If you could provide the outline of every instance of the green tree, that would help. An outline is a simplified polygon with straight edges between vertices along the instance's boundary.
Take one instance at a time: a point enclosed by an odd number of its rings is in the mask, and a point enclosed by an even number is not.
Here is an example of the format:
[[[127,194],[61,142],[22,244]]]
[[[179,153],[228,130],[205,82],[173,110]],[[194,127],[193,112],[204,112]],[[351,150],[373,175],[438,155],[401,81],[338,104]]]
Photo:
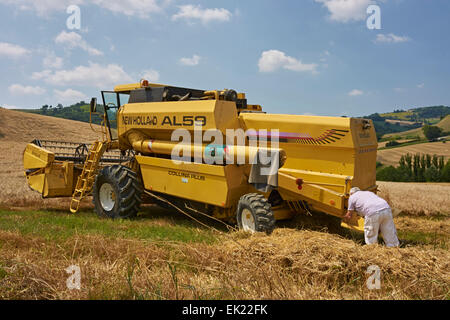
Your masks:
[[[42,114],[46,114],[49,107],[48,105],[44,105],[41,107],[42,113]]]
[[[427,139],[429,140],[433,140],[439,138],[441,135],[443,130],[439,127],[435,126],[425,125],[423,128],[423,132]]]
[[[426,169],[430,168],[431,166],[431,155],[427,154],[426,155]]]
[[[443,182],[450,182],[450,160],[448,160],[446,164],[442,170],[441,173],[441,177],[440,181]]]
[[[440,181],[440,177],[439,170],[433,165],[425,171],[425,178],[427,182],[436,182]]]

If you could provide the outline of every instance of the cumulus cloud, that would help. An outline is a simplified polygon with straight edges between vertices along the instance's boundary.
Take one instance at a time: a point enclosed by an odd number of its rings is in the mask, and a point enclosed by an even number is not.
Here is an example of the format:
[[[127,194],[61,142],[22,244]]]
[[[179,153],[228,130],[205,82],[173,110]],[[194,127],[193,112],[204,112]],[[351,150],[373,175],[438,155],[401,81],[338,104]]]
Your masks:
[[[103,8],[111,11],[115,13],[119,13],[124,14],[128,16],[137,16],[143,18],[147,18],[153,13],[158,13],[162,11],[162,6],[161,1],[149,0],[93,0],[93,3]]]
[[[155,0],[90,0],[92,1],[84,0],[43,0],[39,1],[33,0],[0,0],[0,3],[14,6],[20,10],[31,10],[36,12],[40,16],[47,16],[54,12],[65,12],[68,6],[73,5],[86,5],[90,3],[115,13],[123,14],[129,16],[136,16],[142,18],[148,18],[153,13],[160,13],[165,4],[169,2],[168,0],[163,0],[159,1]]]
[[[8,89],[12,95],[41,95],[45,93],[46,91],[45,89],[38,86],[24,86],[20,84],[14,84],[8,87]]]
[[[197,55],[193,55],[193,57],[191,58],[181,58],[180,61],[181,64],[187,66],[195,66],[199,64],[201,57]]]
[[[63,91],[55,89],[53,92],[55,97],[59,103],[70,103],[78,101],[84,101],[88,100],[88,97],[83,93],[79,91],[71,89],[67,89]]]
[[[18,45],[13,44],[5,42],[0,42],[0,56],[16,59],[16,58],[20,58],[26,56],[30,54],[30,51]]]
[[[141,78],[144,79],[148,80],[150,82],[156,82],[159,80],[160,76],[159,72],[155,70],[151,69],[147,70],[146,70],[141,73]]]
[[[201,21],[204,25],[212,21],[226,22],[230,20],[232,16],[232,13],[226,9],[222,8],[204,9],[199,5],[196,6],[192,5],[183,5],[179,7],[179,11],[171,17],[173,21],[184,19],[191,22],[194,21]]]
[[[53,12],[58,11],[65,12],[66,8],[71,5],[78,5],[83,3],[83,0],[46,0],[42,1],[30,0],[0,0],[0,3],[15,6],[17,9],[25,11],[26,10],[31,10],[36,12],[40,16],[45,16]]]
[[[360,21],[366,19],[366,11],[368,6],[375,3],[374,1],[370,0],[315,0],[315,2],[320,3],[327,8],[330,14],[330,19],[334,21],[341,22]]]
[[[102,65],[90,62],[88,66],[78,66],[70,70],[58,70],[54,71],[50,70],[45,70],[33,73],[31,77],[34,80],[42,80],[50,84],[60,86],[92,86],[100,88],[111,87],[121,83],[132,81],[132,78],[124,71],[122,67],[116,64]]]
[[[359,96],[364,94],[364,92],[360,90],[356,89],[353,90],[348,93],[349,96]]]
[[[281,68],[293,71],[300,72],[309,72],[316,73],[317,64],[305,64],[295,58],[288,56],[283,52],[278,50],[269,50],[263,52],[259,60],[258,64],[260,72],[272,72],[276,71]]]
[[[55,39],[55,43],[60,44],[65,46],[69,49],[78,48],[76,47],[80,48],[85,51],[89,54],[94,56],[98,56],[103,55],[103,52],[90,46],[80,35],[74,32],[70,32],[62,31]]]
[[[44,68],[49,69],[58,69],[62,68],[63,64],[63,60],[61,57],[57,57],[52,51],[52,53],[48,53],[43,59],[43,64]]]
[[[403,36],[399,36],[392,33],[386,35],[382,34],[378,34],[375,40],[376,43],[398,43],[407,42],[411,40],[409,37]]]

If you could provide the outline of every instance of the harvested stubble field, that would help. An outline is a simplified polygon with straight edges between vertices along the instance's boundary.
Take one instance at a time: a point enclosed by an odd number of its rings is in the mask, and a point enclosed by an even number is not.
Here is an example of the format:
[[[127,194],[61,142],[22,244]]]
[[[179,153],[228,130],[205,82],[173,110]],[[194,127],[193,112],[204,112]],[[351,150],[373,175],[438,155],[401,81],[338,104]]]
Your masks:
[[[418,154],[416,153],[443,156],[446,161],[450,159],[450,143],[436,142],[431,142],[429,143],[424,143],[405,146],[401,146],[394,148],[379,150],[378,151],[377,161],[381,162],[383,165],[387,165],[398,166],[399,161],[402,155],[404,155],[408,153],[413,154]]]
[[[68,201],[42,200],[26,186],[21,167],[21,158],[24,145],[35,138],[56,138],[62,140],[91,141],[95,138],[86,124],[41,116],[22,114],[0,108],[0,137],[1,155],[0,184],[2,191],[0,198],[0,299],[450,299],[450,255],[448,249],[450,230],[448,216],[450,185],[380,183],[381,193],[400,214],[395,220],[403,244],[402,248],[388,249],[381,246],[365,246],[361,235],[340,229],[336,221],[321,215],[297,217],[294,221],[281,223],[271,236],[227,231],[222,225],[212,224],[215,229],[206,228],[179,214],[152,206],[145,206],[136,220],[115,221],[97,218],[88,199],[82,211],[75,215],[67,214]],[[65,286],[68,275],[65,269],[71,265],[78,265],[81,269],[81,290],[70,290]],[[372,264],[381,268],[381,290],[369,290],[366,285],[366,270]],[[12,119],[13,115],[17,121],[27,119],[28,124],[19,129]]]

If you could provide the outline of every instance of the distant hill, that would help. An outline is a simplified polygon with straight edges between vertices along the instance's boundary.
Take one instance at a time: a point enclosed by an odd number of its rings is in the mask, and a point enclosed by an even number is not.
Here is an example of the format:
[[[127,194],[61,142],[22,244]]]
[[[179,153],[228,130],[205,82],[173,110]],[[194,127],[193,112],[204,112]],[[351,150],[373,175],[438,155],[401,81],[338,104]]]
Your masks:
[[[392,136],[401,133],[408,132],[408,134],[402,135],[403,137],[410,134],[411,132],[416,135],[420,131],[421,133],[421,127],[426,124],[432,125],[436,125],[443,119],[450,115],[450,107],[446,106],[431,106],[429,107],[422,107],[405,110],[400,109],[389,113],[376,113],[363,117],[371,119],[374,123],[378,138]],[[443,130],[448,131],[448,128]]]
[[[89,112],[90,106],[83,101],[70,106],[64,107],[61,105],[54,107],[46,105],[39,109],[19,109],[16,111],[20,111],[29,113],[49,116],[72,120],[80,121],[85,122],[89,122]],[[102,123],[100,117],[94,115],[92,121],[93,123],[98,124]],[[97,108],[101,108],[101,105],[97,105]]]
[[[417,137],[422,138],[424,138],[422,127],[414,129],[400,132],[387,134],[382,137],[385,138],[389,138],[398,137],[401,139],[405,139]],[[449,132],[450,130],[450,115],[448,115],[443,119],[441,120],[436,124],[435,125],[443,129],[444,132]]]

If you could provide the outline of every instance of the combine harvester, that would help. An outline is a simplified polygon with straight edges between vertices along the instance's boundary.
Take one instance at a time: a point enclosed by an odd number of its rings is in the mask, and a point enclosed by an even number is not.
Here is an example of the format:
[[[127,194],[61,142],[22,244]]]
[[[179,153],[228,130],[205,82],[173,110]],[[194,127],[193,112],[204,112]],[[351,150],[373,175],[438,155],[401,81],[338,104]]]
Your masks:
[[[24,154],[24,167],[28,184],[45,198],[60,197],[72,197],[70,211],[76,213],[82,199],[92,194],[97,215],[113,218],[130,218],[136,216],[144,199],[157,204],[174,207],[183,212],[200,213],[231,223],[237,223],[240,229],[271,233],[277,220],[289,219],[298,214],[322,212],[341,218],[346,212],[349,191],[352,186],[376,192],[376,165],[377,139],[371,120],[351,118],[266,114],[259,105],[249,105],[244,94],[233,90],[213,91],[196,90],[149,83],[143,79],[140,83],[116,86],[114,91],[102,91],[103,106],[97,106],[96,99],[91,99],[90,114],[99,114],[103,119],[100,131],[102,138],[89,145],[36,140],[27,145]],[[358,230],[363,230],[363,219],[357,217],[343,226]]]

